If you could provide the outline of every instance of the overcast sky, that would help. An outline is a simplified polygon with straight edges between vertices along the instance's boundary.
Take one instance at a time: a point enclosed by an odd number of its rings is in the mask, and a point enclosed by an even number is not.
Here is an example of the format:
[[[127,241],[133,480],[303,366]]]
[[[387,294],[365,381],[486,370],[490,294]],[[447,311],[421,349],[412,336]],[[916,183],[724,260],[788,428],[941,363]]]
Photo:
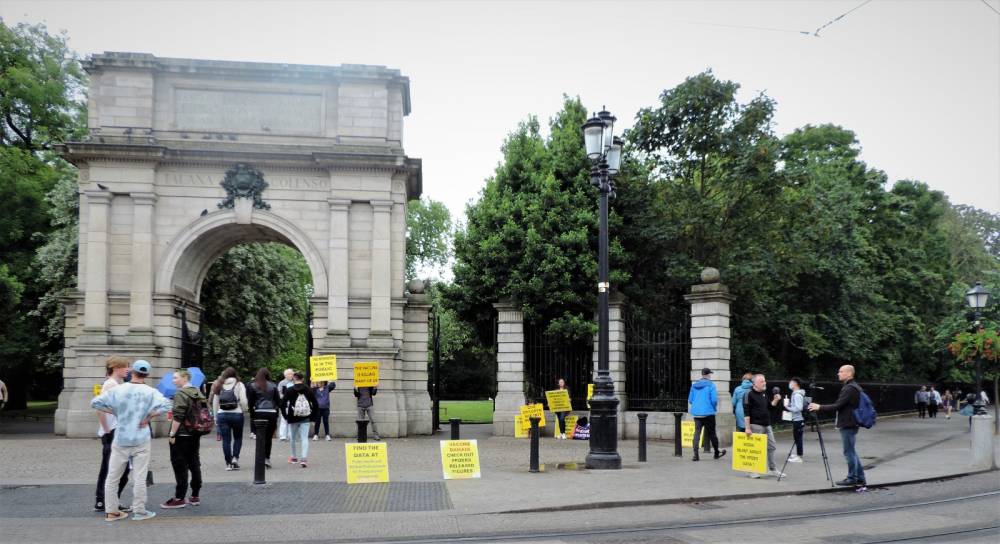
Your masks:
[[[0,16],[7,22],[45,22],[51,30],[67,30],[71,45],[81,56],[104,51],[140,51],[162,56],[333,65],[344,63],[377,64],[399,69],[411,79],[413,113],[405,121],[404,146],[408,155],[423,158],[425,195],[446,203],[455,217],[463,217],[464,204],[475,197],[497,164],[503,139],[520,121],[533,113],[545,122],[560,108],[562,94],[579,95],[591,111],[605,104],[628,127],[637,109],[655,104],[660,92],[705,69],[741,84],[743,101],[762,91],[777,101],[776,130],[780,135],[806,124],[835,123],[857,132],[866,162],[887,172],[890,180],[917,179],[945,192],[952,201],[1000,211],[1000,0],[909,0],[781,1],[560,1],[321,2],[209,1],[1,1]],[[862,6],[813,36],[798,31],[812,31],[858,5]]]

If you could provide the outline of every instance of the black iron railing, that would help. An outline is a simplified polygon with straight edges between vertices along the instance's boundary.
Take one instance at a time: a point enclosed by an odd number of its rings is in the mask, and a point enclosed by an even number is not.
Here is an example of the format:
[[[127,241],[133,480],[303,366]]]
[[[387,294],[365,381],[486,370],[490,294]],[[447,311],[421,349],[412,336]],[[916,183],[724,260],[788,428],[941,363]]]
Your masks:
[[[688,318],[672,324],[648,324],[626,319],[626,388],[628,409],[651,411],[686,411],[688,391],[691,383],[690,376],[690,326]]]

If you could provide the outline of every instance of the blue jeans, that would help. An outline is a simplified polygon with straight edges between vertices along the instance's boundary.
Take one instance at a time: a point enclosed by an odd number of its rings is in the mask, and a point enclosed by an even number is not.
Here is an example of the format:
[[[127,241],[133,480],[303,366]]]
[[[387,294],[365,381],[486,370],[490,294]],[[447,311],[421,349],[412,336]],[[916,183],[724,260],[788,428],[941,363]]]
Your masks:
[[[219,412],[217,415],[218,432],[222,435],[222,444],[225,460],[228,466],[234,459],[239,459],[242,445],[244,418],[243,413],[235,413]]]
[[[300,422],[290,422],[288,425],[289,439],[291,450],[291,457],[301,461],[307,459],[309,444],[308,437],[311,423],[308,419]]]
[[[858,482],[865,482],[866,480],[862,464],[860,459],[856,452],[855,445],[858,428],[849,428],[840,430],[843,446],[843,452],[848,468],[848,479]]]

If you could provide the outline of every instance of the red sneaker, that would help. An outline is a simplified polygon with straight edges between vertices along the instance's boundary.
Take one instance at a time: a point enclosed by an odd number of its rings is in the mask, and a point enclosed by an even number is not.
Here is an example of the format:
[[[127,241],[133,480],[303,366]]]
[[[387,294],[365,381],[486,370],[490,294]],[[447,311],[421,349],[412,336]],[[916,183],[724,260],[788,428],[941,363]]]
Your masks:
[[[200,498],[197,496],[193,496],[193,495],[188,499],[187,503],[193,506],[200,506]]]
[[[161,508],[166,509],[177,509],[187,507],[187,503],[184,499],[172,498],[167,501],[161,504]]]

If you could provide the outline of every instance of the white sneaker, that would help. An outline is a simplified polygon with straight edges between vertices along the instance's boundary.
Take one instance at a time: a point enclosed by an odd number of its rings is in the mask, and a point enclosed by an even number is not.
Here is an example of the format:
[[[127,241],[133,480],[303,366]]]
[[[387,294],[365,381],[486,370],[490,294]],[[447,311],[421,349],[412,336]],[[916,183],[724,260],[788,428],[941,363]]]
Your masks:
[[[802,463],[803,459],[797,455],[793,455],[787,459],[789,462],[798,463]]]
[[[783,478],[787,476],[787,475],[777,470],[769,470],[768,474],[777,478],[778,477]]]
[[[312,438],[312,441],[317,441],[318,439],[318,435],[314,435]]]
[[[757,473],[748,473],[748,477],[752,479],[757,479],[761,478],[761,475]]]
[[[561,439],[566,440],[567,438],[565,433],[561,433]]]
[[[326,435],[325,439],[326,441],[330,441],[332,440],[330,435]]]

